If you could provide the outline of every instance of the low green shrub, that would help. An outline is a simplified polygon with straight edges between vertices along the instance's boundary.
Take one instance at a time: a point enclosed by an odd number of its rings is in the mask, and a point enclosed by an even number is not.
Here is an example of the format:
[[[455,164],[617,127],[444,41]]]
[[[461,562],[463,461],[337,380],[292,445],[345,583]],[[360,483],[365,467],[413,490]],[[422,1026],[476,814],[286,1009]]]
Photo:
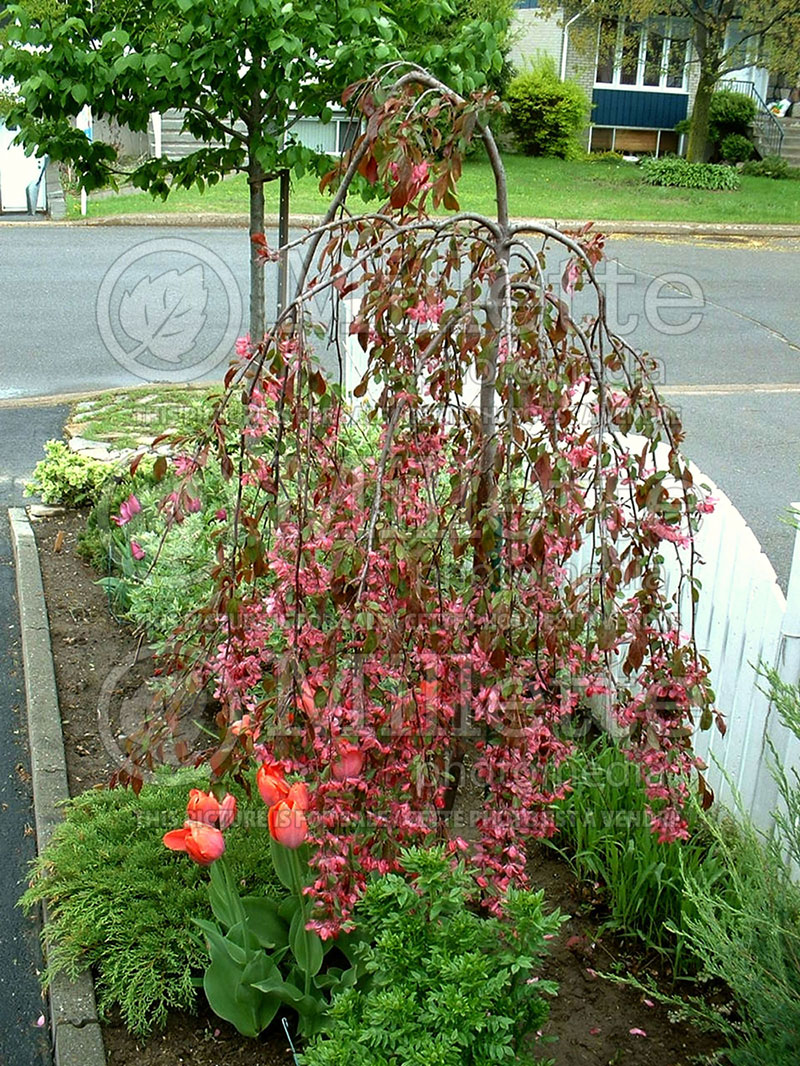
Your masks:
[[[712,95],[709,112],[708,138],[714,149],[714,158],[720,158],[731,163],[738,163],[751,158],[755,151],[751,137],[751,128],[757,113],[757,106],[752,98],[747,94],[732,90],[719,90]],[[691,131],[692,115],[676,124],[674,128],[680,134],[688,135]],[[739,139],[729,142],[727,149],[722,148],[727,139],[734,134]],[[744,145],[744,141],[749,147],[749,151]]]
[[[549,57],[542,57],[533,68],[515,77],[509,85],[506,97],[509,127],[522,151],[529,156],[554,156],[566,159],[578,157],[582,151],[578,136],[588,120],[591,104],[585,91],[575,82],[560,80],[553,60]]]
[[[755,153],[755,148],[751,140],[746,136],[736,133],[730,133],[725,135],[720,144],[719,152],[722,160],[732,164],[743,163],[751,159]]]
[[[207,872],[190,861],[181,861],[162,845],[163,832],[183,825],[189,787],[208,788],[208,772],[180,771],[144,785],[138,797],[129,789],[93,789],[68,802],[65,818],[42,855],[34,863],[32,880],[20,903],[28,910],[45,901],[48,907],[45,986],[61,971],[72,978],[94,966],[99,1007],[103,1015],[118,1006],[126,1026],[138,1036],[165,1025],[168,1010],[194,1010],[197,993],[196,980],[209,963],[204,943],[194,928],[193,919],[211,918]],[[244,822],[265,824],[265,810],[256,791],[252,805],[242,790],[232,787],[240,804],[240,815],[226,834],[226,860],[239,885],[251,892],[283,893],[271,865],[264,832],[250,832]]]
[[[71,451],[63,441],[51,440],[44,444],[45,458],[37,463],[31,479],[25,486],[25,496],[39,495],[46,504],[58,504],[78,508],[93,505],[100,497],[106,484],[114,475],[115,469],[111,464],[87,457]]]
[[[709,111],[709,134],[713,142],[719,146],[728,134],[737,134],[749,139],[748,134],[757,113],[757,106],[754,100],[747,94],[732,90],[718,90],[712,94]]]
[[[479,916],[472,902],[479,894],[472,874],[446,854],[443,847],[409,849],[404,855],[405,877],[393,874],[374,879],[357,909],[358,930],[366,939],[357,951],[372,982],[335,995],[325,1027],[300,1058],[304,1066],[479,1066],[501,1062],[533,1063],[535,1038],[550,1010],[544,996],[557,993],[554,983],[534,978],[548,947],[544,938],[557,932],[565,917],[543,911],[543,892],[510,891],[505,903],[506,920]]]
[[[748,160],[741,169],[743,174],[753,176],[770,178],[776,180],[784,180],[792,178],[800,179],[800,168],[791,168],[787,161],[779,156],[774,155],[758,160]]]
[[[737,171],[731,167],[717,164],[701,163],[691,163],[679,157],[666,156],[661,158],[645,157],[640,164],[645,183],[649,185],[708,190],[734,190],[739,187],[740,181]]]
[[[688,915],[694,913],[684,895],[684,878],[689,873],[712,889],[722,877],[722,868],[712,849],[712,837],[702,826],[697,811],[690,809],[690,840],[663,845],[652,832],[640,770],[609,737],[603,735],[591,744],[578,748],[560,771],[571,783],[571,792],[557,805],[556,818],[559,831],[550,843],[572,867],[578,879],[591,885],[608,913],[604,926],[624,935],[636,937],[668,960],[676,976],[695,970],[698,963],[689,956],[683,932]]]

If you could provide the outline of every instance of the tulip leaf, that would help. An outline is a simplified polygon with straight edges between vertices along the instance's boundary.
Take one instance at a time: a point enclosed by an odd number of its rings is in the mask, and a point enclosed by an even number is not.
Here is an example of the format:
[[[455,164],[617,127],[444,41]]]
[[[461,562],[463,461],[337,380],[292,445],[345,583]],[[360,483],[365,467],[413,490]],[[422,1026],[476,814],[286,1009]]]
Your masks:
[[[304,998],[304,994],[297,986],[290,982],[284,981],[277,972],[267,979],[254,984],[255,988],[264,992],[276,995],[285,1003],[294,1006],[300,1004]]]
[[[280,903],[268,897],[247,897],[242,900],[242,904],[246,918],[247,927],[256,938],[261,946],[268,949],[281,948],[288,944],[288,930],[286,922],[279,915]]]
[[[223,926],[230,928],[245,921],[245,917],[240,898],[230,873],[222,860],[211,865],[209,887],[209,901],[214,915]]]
[[[292,918],[289,939],[291,949],[298,966],[307,974],[313,977],[320,971],[324,957],[324,949],[321,939],[318,934],[305,928],[306,916],[304,911],[298,910]]]
[[[244,966],[248,953],[242,946],[221,933],[217,926],[212,922],[201,919],[194,919],[195,924],[201,928],[206,936],[212,956],[219,955],[227,955],[236,966]]]
[[[281,918],[289,923],[300,906],[305,906],[293,895],[288,895],[281,903],[279,909],[279,914]]]
[[[284,887],[290,891],[295,889],[295,864],[296,860],[292,850],[281,844],[270,836],[270,846],[272,862],[275,872]]]
[[[204,977],[203,985],[209,1004],[217,1015],[230,1022],[245,1036],[255,1037],[269,1025],[280,1008],[281,1001],[278,997],[263,993],[246,980],[247,975],[266,979],[273,965],[262,952],[253,956],[245,968],[235,962],[226,951],[216,951],[212,943],[211,960]]]

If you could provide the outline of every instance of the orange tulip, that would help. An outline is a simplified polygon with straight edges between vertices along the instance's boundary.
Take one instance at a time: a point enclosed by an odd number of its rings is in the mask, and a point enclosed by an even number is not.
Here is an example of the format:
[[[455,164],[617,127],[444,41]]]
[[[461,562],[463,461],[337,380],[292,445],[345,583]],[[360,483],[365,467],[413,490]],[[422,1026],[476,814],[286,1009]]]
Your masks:
[[[268,822],[270,833],[277,842],[288,848],[293,849],[300,847],[306,837],[308,829],[304,808],[290,798],[282,800],[270,807],[268,814]]]
[[[261,796],[266,805],[270,806],[286,798],[289,792],[289,787],[285,779],[285,773],[281,765],[264,762],[257,772],[256,782]]]
[[[228,792],[220,803],[212,793],[207,793],[197,789],[191,789],[187,806],[187,818],[192,821],[201,822],[209,826],[218,825],[222,830],[231,825],[236,815],[237,803],[236,798]]]
[[[236,816],[237,810],[237,801],[235,797],[227,792],[219,806],[219,829],[227,829],[233,822]]]
[[[310,797],[307,785],[303,782],[295,782],[289,789],[286,800],[289,805],[296,807],[302,811],[307,811],[310,805]]]
[[[181,829],[168,832],[163,836],[163,842],[170,850],[186,852],[198,865],[208,866],[221,857],[225,850],[225,844],[222,832],[217,828],[204,823],[187,819]]]
[[[214,825],[218,822],[219,814],[219,803],[214,795],[195,788],[190,790],[186,811],[188,820],[200,822],[209,825]]]

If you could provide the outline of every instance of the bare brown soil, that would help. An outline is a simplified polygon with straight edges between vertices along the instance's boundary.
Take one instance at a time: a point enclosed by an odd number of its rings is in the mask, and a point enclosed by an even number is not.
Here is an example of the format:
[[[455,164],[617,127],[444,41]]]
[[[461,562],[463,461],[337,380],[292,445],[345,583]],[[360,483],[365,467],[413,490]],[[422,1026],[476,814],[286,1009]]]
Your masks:
[[[585,892],[565,865],[544,850],[531,869],[535,881],[544,888],[550,905],[572,915],[554,942],[542,976],[558,981],[560,995],[553,1001],[546,1033],[559,1039],[542,1051],[560,1066],[685,1066],[705,1060],[715,1047],[709,1037],[681,1022],[671,1022],[668,1010],[629,987],[612,983],[599,976],[603,971],[657,975],[656,959],[643,958],[631,946],[599,934],[597,920]],[[152,667],[152,660],[137,654],[138,642],[134,634],[114,621],[96,575],[77,555],[75,546],[85,518],[74,511],[36,523],[36,530],[46,594],[66,746],[71,794],[106,782],[120,762],[115,755],[116,734],[123,733],[125,699],[133,700]],[[174,1016],[164,1031],[139,1044],[113,1016],[105,1021],[103,1032],[110,1066],[173,1066],[188,1062],[201,1066],[283,1066],[292,1062],[285,1036],[277,1026],[258,1041],[247,1040],[203,1007],[197,1016]],[[106,728],[108,702],[122,709]],[[53,550],[59,537],[60,551]]]

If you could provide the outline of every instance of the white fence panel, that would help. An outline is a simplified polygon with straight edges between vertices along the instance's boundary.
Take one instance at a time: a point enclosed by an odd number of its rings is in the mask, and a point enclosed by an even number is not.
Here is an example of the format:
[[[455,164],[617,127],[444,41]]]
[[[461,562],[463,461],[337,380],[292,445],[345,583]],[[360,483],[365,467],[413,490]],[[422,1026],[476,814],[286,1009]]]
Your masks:
[[[767,684],[758,671],[760,664],[777,668],[783,680],[795,685],[800,679],[800,533],[795,551],[787,601],[780,589],[774,569],[746,521],[725,494],[693,465],[695,484],[705,486],[717,502],[713,514],[705,516],[694,540],[696,555],[695,574],[702,585],[695,620],[695,637],[698,649],[708,659],[717,705],[726,720],[727,732],[722,736],[715,728],[695,734],[695,750],[708,764],[707,779],[720,803],[731,808],[735,806],[734,792],[739,794],[742,809],[749,814],[759,828],[769,831],[778,799],[777,788],[769,770],[772,757],[767,737],[787,771],[800,770],[800,741],[780,723],[764,690]],[[666,589],[671,596],[678,593],[682,570],[688,569],[690,552],[686,549],[677,554],[665,551]],[[587,544],[570,561],[579,572],[591,567],[591,550]],[[681,615],[683,622],[690,617],[690,588],[685,580],[681,590]]]
[[[764,763],[768,756],[766,738],[770,717],[770,701],[764,690],[765,682],[758,672],[759,663],[777,667],[782,646],[786,603],[773,568],[749,526],[730,500],[695,467],[692,472],[697,483],[705,483],[718,501],[714,513],[705,518],[695,538],[695,548],[701,561],[696,569],[702,585],[698,607],[695,632],[698,648],[708,658],[717,706],[726,718],[727,732],[723,738],[715,729],[696,735],[696,752],[709,763],[708,780],[722,804],[734,806],[733,788],[740,795],[742,807],[761,829],[769,829],[777,797],[777,788]],[[778,748],[790,755],[789,732],[779,726]]]

